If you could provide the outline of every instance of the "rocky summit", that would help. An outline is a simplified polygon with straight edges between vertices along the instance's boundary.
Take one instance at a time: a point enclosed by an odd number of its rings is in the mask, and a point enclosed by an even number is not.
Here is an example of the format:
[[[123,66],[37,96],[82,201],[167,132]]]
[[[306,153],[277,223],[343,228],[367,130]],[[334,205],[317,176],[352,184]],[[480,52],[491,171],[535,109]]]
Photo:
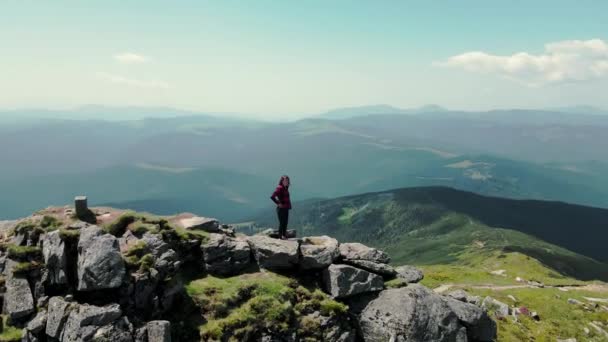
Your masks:
[[[213,219],[187,214],[165,217],[108,208],[92,208],[84,221],[70,206],[43,209],[30,217],[2,224],[0,256],[2,316],[0,341],[43,342],[109,341],[124,342],[215,341],[492,341],[496,339],[496,325],[484,309],[492,299],[469,301],[465,294],[444,296],[416,283],[424,277],[421,271],[411,266],[392,267],[387,253],[358,243],[341,243],[330,236],[313,236],[281,240],[265,235],[245,236]]]

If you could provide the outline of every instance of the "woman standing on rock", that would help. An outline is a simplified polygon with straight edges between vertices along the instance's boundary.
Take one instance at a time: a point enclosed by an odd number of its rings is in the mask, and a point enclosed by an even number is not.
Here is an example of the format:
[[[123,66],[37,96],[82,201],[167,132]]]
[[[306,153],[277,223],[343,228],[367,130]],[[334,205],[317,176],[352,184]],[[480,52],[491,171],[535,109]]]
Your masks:
[[[287,175],[283,175],[280,179],[277,187],[273,193],[270,198],[277,206],[277,214],[279,222],[279,238],[283,240],[287,238],[287,229],[289,213],[291,206],[289,190],[290,183],[290,179]]]

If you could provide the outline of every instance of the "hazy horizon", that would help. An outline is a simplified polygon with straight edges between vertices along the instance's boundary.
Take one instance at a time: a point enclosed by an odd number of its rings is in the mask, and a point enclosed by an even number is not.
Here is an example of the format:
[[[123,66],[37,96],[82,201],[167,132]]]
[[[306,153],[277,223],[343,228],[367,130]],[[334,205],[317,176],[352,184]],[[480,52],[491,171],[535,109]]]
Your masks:
[[[384,108],[402,111],[410,111],[424,113],[426,108],[432,108],[440,111],[453,112],[484,113],[499,111],[529,111],[560,112],[572,114],[597,115],[608,115],[608,109],[601,107],[585,105],[584,104],[562,107],[530,108],[513,108],[509,107],[501,108],[473,109],[450,108],[436,104],[426,104],[414,107],[403,108],[387,104],[375,104],[356,106],[347,106],[328,109],[313,113],[282,113],[288,115],[271,115],[260,113],[244,112],[240,113],[234,112],[221,112],[174,107],[154,106],[119,106],[99,104],[86,104],[73,107],[41,108],[30,107],[18,108],[0,108],[0,120],[8,113],[27,115],[24,119],[77,119],[86,120],[90,119],[127,120],[138,120],[148,118],[167,118],[191,116],[211,116],[221,118],[240,120],[249,120],[273,122],[287,122],[319,117],[323,118],[325,114],[329,114],[335,111],[363,110],[370,108]],[[384,114],[381,110],[376,111],[370,110],[367,114]],[[126,117],[120,117],[126,112],[130,114]]]

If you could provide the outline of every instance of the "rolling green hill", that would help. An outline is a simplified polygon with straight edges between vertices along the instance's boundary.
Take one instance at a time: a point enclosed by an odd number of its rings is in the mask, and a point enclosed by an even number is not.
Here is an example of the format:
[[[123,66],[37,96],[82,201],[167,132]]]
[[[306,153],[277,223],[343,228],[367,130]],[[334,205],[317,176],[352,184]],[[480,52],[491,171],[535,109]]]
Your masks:
[[[391,254],[395,264],[410,263],[420,265],[480,266],[484,260],[507,258],[517,258],[522,255],[536,260],[551,271],[530,272],[548,282],[569,277],[584,280],[608,280],[608,251],[604,248],[608,237],[608,210],[566,204],[557,202],[525,201],[487,197],[448,188],[436,187],[422,188],[410,188],[338,198],[330,200],[308,201],[295,204],[291,219],[291,226],[300,230],[299,235],[328,234],[344,241],[357,241],[383,248]],[[262,226],[274,226],[276,220],[269,210],[254,220]]]

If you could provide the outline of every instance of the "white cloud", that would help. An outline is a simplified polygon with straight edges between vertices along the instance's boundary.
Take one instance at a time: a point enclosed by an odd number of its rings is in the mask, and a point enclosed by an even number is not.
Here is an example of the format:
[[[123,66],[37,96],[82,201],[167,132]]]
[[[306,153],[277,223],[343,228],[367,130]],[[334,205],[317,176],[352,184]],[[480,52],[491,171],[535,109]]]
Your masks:
[[[504,77],[522,82],[530,86],[538,86],[556,83],[580,81],[584,81],[608,77],[608,44],[600,39],[592,39],[587,41],[577,40],[560,41],[546,44],[544,53],[536,55],[525,52],[521,52],[506,56],[494,55],[480,51],[468,52],[450,57],[446,61],[434,64],[441,66],[459,68],[472,72],[496,74]]]
[[[96,77],[101,80],[113,83],[142,88],[147,88],[168,89],[170,86],[166,83],[162,81],[152,80],[141,80],[129,78],[119,75],[101,72],[96,73]]]
[[[137,54],[130,52],[124,52],[126,53],[121,53],[113,56],[114,60],[120,63],[129,64],[136,64],[148,62],[150,58],[146,56]]]

